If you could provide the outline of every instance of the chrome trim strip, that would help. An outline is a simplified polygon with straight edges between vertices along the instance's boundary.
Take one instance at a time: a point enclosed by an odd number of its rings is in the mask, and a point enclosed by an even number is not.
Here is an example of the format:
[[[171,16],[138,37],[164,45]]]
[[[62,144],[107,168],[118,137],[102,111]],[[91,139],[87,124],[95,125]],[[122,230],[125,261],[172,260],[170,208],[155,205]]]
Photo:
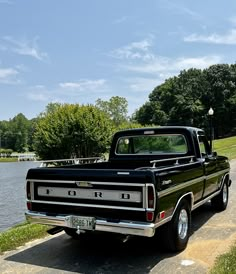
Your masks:
[[[155,188],[153,184],[146,184],[145,195],[142,196],[145,196],[146,200],[146,205],[145,203],[146,210],[150,211],[155,210],[156,206],[156,193]],[[154,204],[153,208],[149,208],[148,205],[148,187],[152,187],[153,191],[154,199]]]
[[[186,196],[190,195],[191,197],[191,204],[190,211],[192,209],[194,202],[194,196],[192,192],[189,192],[185,194],[179,198],[178,202],[177,202],[174,210],[172,216],[175,214],[175,210],[176,211],[179,204],[182,199]]]
[[[226,176],[229,176],[229,181],[230,179],[230,173],[228,173],[230,172],[226,173],[222,176],[220,184],[220,189],[222,189],[224,181],[225,181]]]
[[[137,184],[139,183],[133,183],[115,182],[103,182],[91,181],[87,181],[90,183],[96,185],[111,185],[128,186],[138,186],[142,187],[146,185],[143,183]],[[65,183],[63,184],[70,183],[78,183],[79,180],[51,180],[33,179],[26,179],[26,181],[33,182],[39,182],[56,183]],[[83,181],[82,179],[81,181]]]
[[[219,176],[225,173],[227,173],[231,170],[228,168],[223,170],[222,170],[214,173],[207,176],[206,175],[206,179],[210,179],[215,177],[218,176]]]
[[[72,206],[79,207],[77,206],[84,207],[101,208],[118,209],[122,210],[139,211],[143,211],[147,210],[145,208],[129,207],[124,207],[112,206],[106,205],[88,204],[73,203],[61,202],[57,202],[47,201],[35,200],[31,200],[28,202],[37,203],[46,204],[59,205],[68,206]]]
[[[163,159],[150,161],[151,165],[152,164],[154,165],[151,167],[155,168],[156,167],[156,163],[159,163],[171,161],[176,161],[175,165],[179,165],[178,161],[181,160],[183,160],[190,159],[190,163],[193,163],[193,158],[196,158],[196,156],[192,155],[188,156],[184,156],[180,157],[170,158]]]
[[[164,224],[170,221],[171,221],[172,217],[174,216],[175,212],[176,211],[181,200],[186,196],[190,195],[191,197],[191,209],[193,204],[194,198],[193,193],[191,192],[189,192],[180,197],[178,201],[177,202],[172,214],[170,215],[172,216],[167,217],[159,222],[155,223],[155,228],[159,227]]]
[[[143,204],[143,208],[147,207],[146,206],[146,197],[145,193],[146,189],[146,186],[143,186],[142,189],[142,194]]]
[[[32,199],[34,199],[34,183],[33,182],[29,182],[30,184],[31,200]]]
[[[117,175],[130,175],[130,172],[117,172]]]
[[[165,190],[163,190],[159,192],[158,193],[158,197],[160,198],[164,196],[166,196],[172,193],[181,189],[189,186],[193,184],[198,183],[202,181],[204,182],[205,176],[201,176],[201,177],[188,181],[184,183],[180,183],[177,185],[169,188]]]
[[[109,222],[105,220],[97,219],[96,222],[95,230],[97,231],[101,231],[112,232],[130,235],[135,235],[148,237],[152,237],[155,233],[155,225],[152,223],[138,222],[122,221],[118,223]],[[56,226],[66,227],[70,224],[66,221],[67,216],[65,215],[51,216],[47,216],[46,214],[28,211],[25,214],[27,220],[32,223],[38,223]]]
[[[219,190],[216,192],[215,192],[209,196],[208,196],[204,199],[194,205],[193,204],[192,211],[194,210],[205,203],[209,200],[211,200],[211,199],[219,194],[221,190],[221,187],[220,190]]]
[[[163,168],[157,168],[157,167],[153,169],[156,171],[170,170],[175,169],[181,167],[183,167],[191,165],[198,163],[198,161],[196,161],[191,163],[181,164],[175,165]]]
[[[181,183],[175,186],[169,188],[165,190],[158,192],[158,197],[160,198],[164,196],[168,195],[183,188],[188,187],[190,185],[197,183],[201,181],[207,180],[221,175],[225,174],[226,177],[227,173],[228,175],[229,169],[225,169],[225,170],[220,171],[213,174],[211,174],[207,176],[202,176],[198,178],[188,181],[184,183]]]
[[[190,159],[190,160],[195,157],[196,157],[195,155],[192,155],[188,156],[184,156],[180,157],[170,158],[155,160],[150,161],[150,163],[155,163],[153,164],[161,162],[169,161],[173,160],[173,161],[185,159]]]
[[[172,215],[164,219],[159,222],[155,223],[155,228],[157,228],[164,224],[168,222],[172,219]]]

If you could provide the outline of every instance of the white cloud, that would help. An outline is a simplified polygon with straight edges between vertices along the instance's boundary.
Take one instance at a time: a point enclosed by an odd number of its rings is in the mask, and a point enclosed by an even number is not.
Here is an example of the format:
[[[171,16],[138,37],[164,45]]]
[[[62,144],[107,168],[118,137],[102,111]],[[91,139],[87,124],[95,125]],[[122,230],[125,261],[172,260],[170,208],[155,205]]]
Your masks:
[[[174,75],[175,75],[184,69],[195,68],[203,69],[208,67],[211,65],[222,62],[222,57],[216,55],[193,57],[183,57],[171,58],[163,56],[158,56],[152,52],[152,43],[149,41],[155,39],[152,35],[151,38],[142,40],[138,42],[133,42],[123,47],[113,50],[110,56],[121,61],[116,65],[116,69],[124,70],[138,73],[142,73],[154,75],[159,79],[163,80]],[[133,87],[135,89],[135,83]],[[163,77],[166,76],[166,78]]]
[[[164,75],[172,76],[177,73],[181,70],[192,68],[204,69],[214,64],[219,63],[223,60],[220,56],[203,56],[201,57],[182,57],[174,59],[172,59],[164,57],[155,57],[155,59],[154,60],[147,63],[141,64],[133,64],[123,65],[122,67],[127,70],[135,72],[150,74],[154,74],[158,75],[164,73]]]
[[[53,102],[70,102],[68,101],[74,102],[78,99],[78,95],[81,95],[86,98],[85,94],[89,96],[92,94],[96,94],[98,91],[100,95],[106,89],[105,85],[106,81],[105,79],[91,80],[88,79],[84,80],[80,80],[76,82],[70,82],[60,83],[56,86],[49,88],[39,84],[29,88],[28,95],[27,93],[27,98],[34,101]]]
[[[8,68],[2,69],[0,67],[0,77],[1,79],[5,79],[11,76],[17,75],[18,73],[18,71],[12,68]]]
[[[127,16],[123,16],[123,17],[117,19],[113,21],[113,24],[121,24],[127,21],[128,19],[128,17]]]
[[[209,35],[204,35],[192,34],[184,38],[184,41],[187,42],[199,42],[217,44],[232,45],[236,45],[236,29],[232,29],[227,33],[222,35],[214,33]]]
[[[21,82],[15,77],[19,74],[18,70],[17,70],[13,68],[0,68],[0,83],[3,84],[16,84]]]
[[[161,0],[160,3],[162,7],[170,10],[174,13],[177,14],[190,16],[193,19],[197,19],[198,21],[201,17],[200,14],[199,14],[186,6],[179,4],[181,3],[176,3],[166,0]]]
[[[5,36],[7,37],[3,37],[3,39],[7,44],[12,51],[20,55],[30,56],[40,61],[47,60],[48,56],[47,53],[44,52],[40,50],[37,42],[39,39],[40,38],[36,37],[32,40],[23,39],[19,40],[17,40],[10,36]]]
[[[209,56],[205,56],[193,58],[179,58],[174,61],[173,68],[177,70],[180,70],[192,68],[203,69],[215,64],[223,62],[222,61],[222,57],[220,56],[214,55],[216,56],[213,55]]]
[[[100,88],[104,87],[106,80],[105,79],[91,80],[87,79],[83,79],[76,82],[67,82],[61,83],[59,84],[60,88],[73,91],[95,91]]]
[[[127,45],[116,49],[112,51],[111,52],[109,55],[114,58],[121,59],[144,60],[144,61],[148,60],[153,59],[153,55],[149,50],[150,46],[151,48],[152,42],[151,43],[150,39],[144,39],[144,40],[136,42],[133,42]]]

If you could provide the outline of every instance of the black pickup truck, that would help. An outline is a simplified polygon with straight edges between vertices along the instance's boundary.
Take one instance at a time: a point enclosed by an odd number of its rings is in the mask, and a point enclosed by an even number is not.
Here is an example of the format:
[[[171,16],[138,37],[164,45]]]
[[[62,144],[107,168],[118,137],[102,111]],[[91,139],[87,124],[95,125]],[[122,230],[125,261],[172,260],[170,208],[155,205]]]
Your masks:
[[[55,232],[63,229],[69,235],[74,237],[83,232],[99,231],[150,237],[154,236],[156,231],[164,231],[167,247],[173,251],[179,251],[185,248],[189,239],[191,222],[191,212],[204,203],[210,201],[213,207],[219,211],[227,208],[229,188],[231,182],[229,173],[230,167],[228,159],[212,151],[203,130],[191,127],[159,127],[157,128],[145,128],[120,131],[114,135],[108,161],[97,163],[44,168],[34,168],[29,170],[26,178],[27,206],[26,218],[31,222],[53,225]],[[156,229],[163,225],[164,229]]]

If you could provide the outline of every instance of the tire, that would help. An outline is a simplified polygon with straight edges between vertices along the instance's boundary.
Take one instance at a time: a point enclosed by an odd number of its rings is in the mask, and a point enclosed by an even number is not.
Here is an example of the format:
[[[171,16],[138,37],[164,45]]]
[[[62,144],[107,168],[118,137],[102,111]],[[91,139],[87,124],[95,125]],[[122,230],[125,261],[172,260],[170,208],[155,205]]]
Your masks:
[[[172,219],[169,223],[166,224],[165,246],[169,251],[176,252],[184,250],[186,248],[189,238],[190,234],[191,220],[191,212],[189,204],[187,200],[186,199],[182,199],[179,204],[176,210]]]
[[[219,194],[213,198],[211,200],[211,204],[215,210],[220,211],[222,211],[226,209],[228,204],[229,194],[228,185],[227,181],[224,181],[222,188]]]

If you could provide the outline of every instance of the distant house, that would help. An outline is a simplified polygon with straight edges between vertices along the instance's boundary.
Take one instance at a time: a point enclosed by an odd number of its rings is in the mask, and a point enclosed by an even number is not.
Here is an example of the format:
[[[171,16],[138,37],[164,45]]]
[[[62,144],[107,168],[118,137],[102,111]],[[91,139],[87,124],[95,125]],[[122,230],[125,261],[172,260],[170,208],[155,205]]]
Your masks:
[[[18,161],[35,161],[36,159],[36,154],[34,153],[12,153],[11,156],[12,157],[18,158]]]

